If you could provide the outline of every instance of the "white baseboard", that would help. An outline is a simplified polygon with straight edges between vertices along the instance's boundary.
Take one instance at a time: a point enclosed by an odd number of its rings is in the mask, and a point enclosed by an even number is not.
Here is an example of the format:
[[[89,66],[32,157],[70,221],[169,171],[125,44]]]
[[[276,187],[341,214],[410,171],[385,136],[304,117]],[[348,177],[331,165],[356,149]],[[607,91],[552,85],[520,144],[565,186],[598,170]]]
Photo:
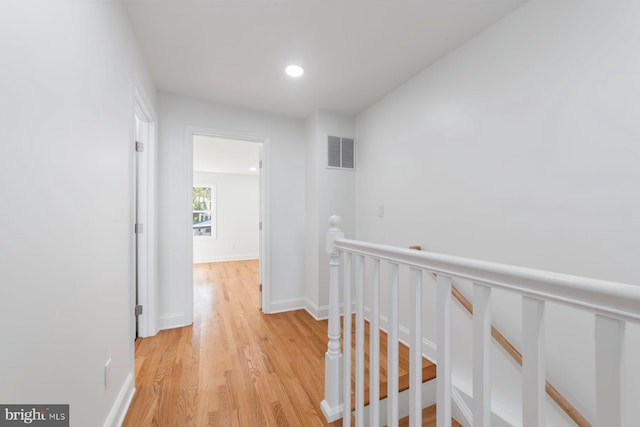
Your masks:
[[[315,305],[312,301],[305,297],[305,309],[314,319],[319,321],[328,319],[329,310],[329,306],[325,305],[326,306],[319,306]],[[343,315],[344,313],[344,306],[341,302],[340,307],[340,314]],[[352,314],[355,309],[355,301],[352,306]]]
[[[331,423],[336,421],[342,418],[343,404],[336,408],[330,408],[326,400],[322,400],[320,407],[323,414],[327,422]]]
[[[161,316],[159,320],[159,329],[163,330],[182,327],[190,325],[192,323],[187,322],[187,318],[185,313],[173,313],[167,315]]]
[[[320,314],[320,308],[312,302],[312,301],[305,297],[304,299],[305,303],[304,309],[316,320],[320,320],[324,319]]]
[[[316,320],[324,320],[328,318],[328,306],[324,306],[320,307],[316,305],[309,299],[305,297],[305,304],[304,309]]]
[[[122,424],[129,408],[131,402],[135,393],[135,384],[133,372],[130,372],[127,376],[123,385],[110,411],[104,424],[104,427],[120,427]]]
[[[235,261],[239,261],[259,259],[259,254],[255,253],[251,253],[249,254],[238,254],[224,255],[195,259],[194,257],[194,264],[205,263],[220,262]]]
[[[276,301],[271,302],[270,307],[269,313],[272,314],[303,309],[305,309],[305,298],[293,298],[289,299]]]

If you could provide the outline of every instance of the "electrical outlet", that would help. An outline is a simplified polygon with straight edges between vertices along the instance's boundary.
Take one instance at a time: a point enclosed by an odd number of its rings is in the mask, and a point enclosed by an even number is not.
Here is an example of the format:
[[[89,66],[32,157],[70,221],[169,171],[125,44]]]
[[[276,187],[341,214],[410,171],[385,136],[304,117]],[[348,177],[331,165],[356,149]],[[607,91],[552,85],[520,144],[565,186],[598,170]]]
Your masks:
[[[109,386],[110,382],[111,368],[111,363],[112,361],[110,357],[106,362],[104,366],[104,386],[106,390]]]
[[[385,214],[384,212],[385,208],[384,204],[380,204],[382,205],[378,205],[377,210],[377,216],[383,218]]]

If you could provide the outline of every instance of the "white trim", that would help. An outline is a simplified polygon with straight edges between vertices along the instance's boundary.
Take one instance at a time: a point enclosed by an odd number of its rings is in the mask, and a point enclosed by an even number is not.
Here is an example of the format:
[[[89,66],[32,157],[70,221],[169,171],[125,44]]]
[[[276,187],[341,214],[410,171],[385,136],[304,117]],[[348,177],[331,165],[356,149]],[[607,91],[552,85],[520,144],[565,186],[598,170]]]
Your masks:
[[[242,173],[223,172],[219,172],[208,170],[198,170],[194,169],[193,172],[196,173],[214,174],[217,175],[239,176],[244,177],[249,176],[254,177],[258,177],[259,173],[254,172]]]
[[[327,400],[323,400],[320,406],[321,410],[327,421],[327,422],[331,423],[336,421],[342,418],[343,409],[343,405],[341,405],[332,409],[326,401]]]
[[[279,313],[304,309],[305,309],[305,298],[291,298],[289,299],[274,301],[269,305],[271,305],[270,310],[271,308],[270,314],[274,314]]]
[[[318,306],[312,301],[308,298],[304,297],[305,303],[304,309],[315,319],[319,321],[328,319],[329,307],[328,305]],[[340,302],[340,314],[343,315],[344,313],[344,304]],[[352,303],[352,314],[355,310],[355,300]]]
[[[262,166],[259,171],[261,175],[261,184],[260,193],[261,197],[260,204],[260,220],[263,226],[260,244],[260,251],[262,258],[260,261],[260,277],[263,286],[262,291],[261,308],[264,313],[271,313],[271,279],[270,270],[271,266],[270,259],[270,216],[270,170],[267,165],[270,165],[270,144],[268,138],[264,138],[262,142],[261,158]]]
[[[472,420],[472,413],[470,409],[473,399],[471,392],[472,385],[465,382],[454,375],[452,378],[453,385],[451,394],[454,405],[452,405],[452,411],[455,419],[465,427],[469,427],[473,425]],[[522,419],[519,420],[507,411],[501,406],[499,401],[493,398],[491,409],[491,425],[495,427],[522,426]],[[547,399],[547,405],[552,404]]]
[[[161,316],[159,320],[159,329],[163,330],[182,327],[191,325],[193,322],[189,318],[186,313],[174,313],[162,316]]]
[[[640,323],[640,286],[607,281],[515,266],[423,251],[419,251],[345,239],[334,241],[335,249],[355,254],[374,257],[425,270],[445,277],[466,279],[471,282],[511,291],[532,298],[573,306],[593,313],[631,322]]]
[[[129,372],[121,389],[104,423],[104,427],[118,427],[122,425],[136,390],[135,387],[133,372]]]
[[[237,261],[254,260],[259,259],[259,253],[251,253],[249,254],[244,254],[224,255],[209,257],[208,258],[194,259],[193,263],[196,264],[209,263],[222,262],[233,261]]]
[[[320,307],[316,305],[313,301],[306,297],[304,299],[305,305],[304,303],[304,308],[314,319],[318,321],[320,320],[324,320],[328,319],[328,305]]]
[[[146,253],[146,279],[138,289],[138,301],[143,307],[143,312],[138,318],[138,335],[142,337],[155,336],[158,332],[158,299],[156,267],[157,263],[156,242],[156,157],[157,135],[157,118],[148,98],[142,89],[134,88],[134,114],[139,112],[143,117],[139,117],[147,124],[147,137],[145,143],[145,152],[147,157],[146,176],[147,187],[146,196],[146,217],[145,221]],[[132,149],[134,163],[136,160],[135,153]],[[133,236],[135,249],[135,233]],[[135,281],[132,286],[135,288]],[[135,132],[133,138],[135,139]]]
[[[466,427],[473,425],[473,418],[471,410],[461,395],[459,389],[454,385],[451,391],[451,396],[453,403],[452,407],[453,417],[461,424]]]

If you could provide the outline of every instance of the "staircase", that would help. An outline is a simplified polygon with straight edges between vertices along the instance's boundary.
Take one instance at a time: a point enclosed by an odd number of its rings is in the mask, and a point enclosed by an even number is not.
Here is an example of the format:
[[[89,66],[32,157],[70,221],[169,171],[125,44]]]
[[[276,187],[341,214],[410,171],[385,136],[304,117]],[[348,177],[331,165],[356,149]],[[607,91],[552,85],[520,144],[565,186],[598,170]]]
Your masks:
[[[423,406],[427,406],[422,412],[422,426],[436,426],[435,389],[436,365],[427,359],[422,357],[422,384]],[[410,371],[409,360],[410,355],[409,348],[401,342],[398,345],[398,388],[401,414],[408,412],[409,397],[407,393],[410,381],[409,376]],[[386,420],[387,418],[385,403],[388,393],[387,349],[388,343],[388,337],[384,331],[380,330],[379,336],[380,348],[379,399],[382,404],[380,408],[382,413],[379,419]],[[364,425],[370,425],[370,415],[368,411],[370,404],[370,356],[369,351],[365,350],[365,361],[364,402],[365,408]],[[370,341],[371,333],[370,322],[365,321],[365,349],[370,349]],[[351,397],[352,424],[355,424],[355,391],[353,391]],[[409,415],[399,420],[399,426],[409,426]],[[352,329],[352,350],[355,354],[356,331]],[[355,390],[355,375],[351,377],[351,389]],[[452,426],[462,426],[456,420],[452,419]],[[352,372],[355,372],[355,360],[352,360]],[[352,316],[352,321],[355,321],[355,316]]]
[[[436,416],[437,410],[436,405],[433,405],[422,410],[422,427],[436,427]],[[410,427],[410,422],[409,417],[405,417],[400,420],[398,426],[401,427]],[[452,418],[452,427],[462,427],[462,425]]]
[[[600,280],[452,256],[345,239],[338,226],[340,218],[333,215],[327,235],[327,252],[330,258],[328,348],[325,357],[325,397],[320,406],[329,423],[341,419],[344,426],[369,426],[432,425],[434,411],[438,427],[459,425],[452,417],[452,400],[457,394],[452,383],[452,303],[454,299],[454,279],[471,282],[474,307],[459,301],[472,313],[472,400],[468,404],[456,401],[465,426],[483,427],[491,425],[491,358],[492,334],[498,342],[502,336],[491,324],[491,293],[494,288],[520,295],[522,302],[522,353],[512,349],[521,366],[522,384],[522,422],[524,427],[545,426],[546,388],[554,400],[562,407],[557,391],[545,381],[545,306],[547,302],[569,306],[592,315],[594,320],[596,405],[592,425],[620,427],[623,392],[624,331],[627,322],[640,323],[640,286]],[[436,367],[422,357],[423,289],[434,285]],[[400,308],[408,313],[409,348],[399,345]],[[370,333],[380,330],[382,286],[387,305],[384,317],[388,334]],[[343,335],[340,326],[341,302],[350,310],[355,305],[355,319],[351,314],[343,317]],[[571,405],[562,408],[580,426],[591,425],[584,417],[570,415]],[[434,383],[437,406],[433,406],[426,388]],[[399,405],[408,394],[408,418]],[[409,274],[403,278],[400,268]],[[368,314],[365,322],[365,302]],[[404,300],[400,303],[401,288]]]
[[[382,330],[380,330],[380,366],[379,399],[386,399],[388,391],[387,371],[386,367],[388,362],[387,357],[387,334]],[[401,342],[398,345],[399,362],[398,365],[398,391],[402,392],[409,389],[409,348]],[[369,378],[370,370],[370,359],[369,355],[370,341],[370,323],[365,320],[365,371],[364,394],[364,405],[370,405],[370,382]],[[426,383],[436,378],[436,365],[431,362],[426,358],[422,358],[422,382]],[[355,391],[352,392],[351,407],[352,411],[355,410]],[[355,352],[355,330],[352,330],[352,350]],[[352,390],[355,390],[355,376],[352,374]],[[352,360],[352,372],[355,372],[355,360]]]

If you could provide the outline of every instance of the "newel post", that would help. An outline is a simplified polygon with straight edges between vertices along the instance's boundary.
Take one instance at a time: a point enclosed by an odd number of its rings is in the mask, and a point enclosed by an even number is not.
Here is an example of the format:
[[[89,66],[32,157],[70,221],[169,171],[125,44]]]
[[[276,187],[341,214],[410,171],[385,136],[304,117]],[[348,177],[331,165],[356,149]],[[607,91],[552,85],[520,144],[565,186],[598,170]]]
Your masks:
[[[330,259],[329,293],[328,348],[325,357],[325,397],[321,404],[321,409],[328,422],[332,422],[342,418],[342,401],[341,392],[342,356],[340,346],[340,331],[339,280],[340,251],[335,248],[335,241],[344,238],[344,233],[338,228],[341,220],[336,214],[329,218],[329,229],[326,240],[326,249]]]

